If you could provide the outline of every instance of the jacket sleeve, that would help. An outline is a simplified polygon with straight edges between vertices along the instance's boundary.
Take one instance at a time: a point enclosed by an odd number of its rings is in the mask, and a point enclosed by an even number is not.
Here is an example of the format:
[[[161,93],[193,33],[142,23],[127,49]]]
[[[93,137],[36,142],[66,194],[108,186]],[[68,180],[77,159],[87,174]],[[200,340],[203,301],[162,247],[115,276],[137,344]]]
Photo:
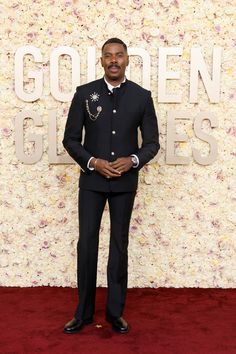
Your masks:
[[[84,106],[83,97],[80,91],[80,87],[77,87],[76,91],[72,100],[68,115],[67,121],[65,126],[64,137],[62,142],[64,147],[70,156],[80,165],[81,169],[85,172],[89,171],[87,167],[88,160],[92,157],[90,153],[83,148],[82,141],[82,135],[85,116],[84,113]]]
[[[141,147],[135,153],[139,159],[139,164],[137,168],[139,170],[156,155],[160,148],[159,139],[159,135],[158,124],[154,106],[150,91],[148,91],[148,96],[146,100],[144,112],[140,127],[142,139],[142,143]]]

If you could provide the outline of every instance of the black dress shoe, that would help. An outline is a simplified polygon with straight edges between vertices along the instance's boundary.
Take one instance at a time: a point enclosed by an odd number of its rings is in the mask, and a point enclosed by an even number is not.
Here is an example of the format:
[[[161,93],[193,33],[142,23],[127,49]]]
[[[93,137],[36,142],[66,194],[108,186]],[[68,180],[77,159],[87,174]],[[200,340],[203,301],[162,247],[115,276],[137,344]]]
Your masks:
[[[64,329],[64,333],[71,334],[79,332],[84,326],[84,325],[91,324],[93,321],[92,317],[91,319],[83,320],[79,320],[74,317],[73,319],[66,324],[65,323]]]
[[[120,333],[127,333],[129,331],[129,327],[127,322],[121,317],[116,317],[118,318],[107,316],[106,315],[106,319],[110,324],[111,322],[112,326],[113,330],[114,330]]]

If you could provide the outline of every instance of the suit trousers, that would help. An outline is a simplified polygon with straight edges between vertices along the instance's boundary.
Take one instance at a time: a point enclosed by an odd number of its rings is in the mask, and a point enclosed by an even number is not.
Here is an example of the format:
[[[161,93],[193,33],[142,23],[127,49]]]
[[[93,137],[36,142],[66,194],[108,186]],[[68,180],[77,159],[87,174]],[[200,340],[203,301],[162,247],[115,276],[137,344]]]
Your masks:
[[[94,316],[96,288],[99,233],[102,215],[107,201],[108,201],[110,217],[110,235],[109,252],[107,268],[107,284],[108,286],[106,308],[106,315],[112,317],[120,317],[123,312],[125,303],[127,287],[128,267],[128,239],[130,220],[133,208],[136,191],[119,193],[111,192],[101,192],[79,189],[79,238],[77,246],[77,274],[79,301],[75,314],[75,318],[85,320],[90,319]]]

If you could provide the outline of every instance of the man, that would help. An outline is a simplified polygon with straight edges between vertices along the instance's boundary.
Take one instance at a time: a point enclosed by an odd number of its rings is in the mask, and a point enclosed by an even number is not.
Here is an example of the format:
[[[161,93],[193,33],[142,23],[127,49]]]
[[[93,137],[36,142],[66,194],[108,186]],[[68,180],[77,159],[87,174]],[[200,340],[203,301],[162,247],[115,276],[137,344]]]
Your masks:
[[[73,318],[64,327],[64,333],[75,333],[81,330],[85,324],[92,323],[94,315],[97,269],[99,228],[106,201],[108,201],[110,216],[110,241],[107,274],[108,289],[106,307],[106,320],[112,324],[112,328],[121,333],[128,333],[129,326],[122,316],[125,304],[127,286],[128,240],[129,225],[138,182],[138,171],[150,160],[155,156],[160,147],[157,120],[150,91],[144,89],[125,77],[125,70],[129,63],[129,58],[126,44],[118,38],[112,38],[105,42],[102,48],[101,64],[104,69],[105,74],[103,78],[78,87],[72,101],[65,129],[63,144],[68,153],[81,167],[79,186],[79,222],[78,261],[77,265],[79,302]],[[142,136],[142,146],[138,147],[138,128],[140,128]],[[82,145],[82,131],[85,127],[84,141]]]

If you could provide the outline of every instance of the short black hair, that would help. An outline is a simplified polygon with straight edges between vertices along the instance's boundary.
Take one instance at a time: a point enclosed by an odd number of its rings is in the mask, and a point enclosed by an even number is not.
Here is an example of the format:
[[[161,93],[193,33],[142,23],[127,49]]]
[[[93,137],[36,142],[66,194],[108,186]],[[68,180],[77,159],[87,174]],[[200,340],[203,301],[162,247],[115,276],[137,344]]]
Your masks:
[[[127,53],[127,45],[120,39],[115,37],[113,38],[108,39],[103,45],[102,48],[102,53],[103,51],[103,50],[105,46],[105,45],[113,43],[117,43],[123,45],[124,48]]]

